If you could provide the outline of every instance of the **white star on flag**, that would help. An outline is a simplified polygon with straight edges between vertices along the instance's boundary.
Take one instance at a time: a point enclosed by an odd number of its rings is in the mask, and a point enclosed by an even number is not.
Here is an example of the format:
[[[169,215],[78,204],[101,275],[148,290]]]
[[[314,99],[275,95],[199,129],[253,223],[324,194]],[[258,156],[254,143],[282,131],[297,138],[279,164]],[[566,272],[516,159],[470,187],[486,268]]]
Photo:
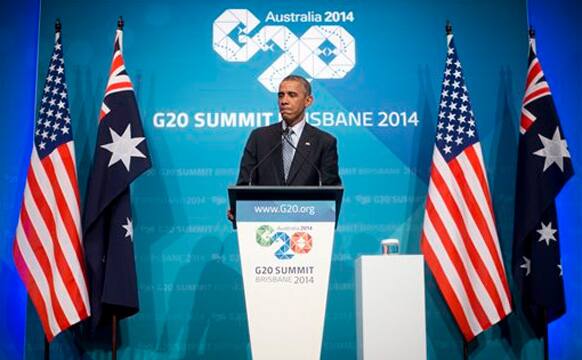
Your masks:
[[[132,242],[133,240],[133,227],[132,222],[130,218],[126,218],[127,222],[124,226],[123,224],[122,226],[126,231],[125,237],[129,237]]]
[[[562,172],[564,171],[563,164],[563,160],[565,157],[570,158],[570,154],[567,148],[566,140],[563,140],[560,135],[559,129],[557,126],[553,136],[551,140],[538,133],[538,135],[544,147],[532,153],[541,157],[545,157],[545,161],[543,171],[545,172],[547,168],[555,162]]]
[[[550,221],[547,227],[543,222],[541,223],[542,229],[536,230],[540,235],[540,239],[539,237],[538,242],[545,241],[548,247],[551,239],[552,240],[557,241],[557,240],[554,236],[554,235],[557,231],[556,229],[552,229],[552,225]]]
[[[524,263],[521,266],[520,264],[520,268],[522,268],[526,269],[526,276],[528,276],[530,274],[531,270],[531,260],[523,256]]]
[[[131,157],[136,157],[143,158],[147,157],[136,147],[146,138],[142,137],[131,138],[131,124],[129,124],[121,136],[115,132],[112,128],[109,128],[112,139],[112,143],[105,144],[100,146],[112,153],[108,166],[110,167],[119,161],[122,161],[128,172],[130,168]]]
[[[562,266],[563,265],[559,264],[556,266],[558,267],[560,271],[559,276],[563,276],[563,271]]]

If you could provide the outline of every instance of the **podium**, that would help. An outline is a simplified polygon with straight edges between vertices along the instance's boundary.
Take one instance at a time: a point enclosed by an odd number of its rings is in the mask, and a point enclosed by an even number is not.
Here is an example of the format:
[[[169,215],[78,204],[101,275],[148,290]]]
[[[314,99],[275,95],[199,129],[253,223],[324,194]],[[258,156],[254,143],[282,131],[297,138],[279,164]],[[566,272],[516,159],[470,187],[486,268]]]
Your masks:
[[[237,231],[252,357],[256,360],[269,359],[320,359],[334,233],[343,193],[342,186],[324,187],[309,187],[233,186],[228,189],[231,208],[235,216],[234,225]]]
[[[422,255],[384,255],[382,256],[361,256],[356,261],[356,307],[358,350],[358,359],[374,360],[379,359],[426,359],[426,328],[425,305],[424,264]]]

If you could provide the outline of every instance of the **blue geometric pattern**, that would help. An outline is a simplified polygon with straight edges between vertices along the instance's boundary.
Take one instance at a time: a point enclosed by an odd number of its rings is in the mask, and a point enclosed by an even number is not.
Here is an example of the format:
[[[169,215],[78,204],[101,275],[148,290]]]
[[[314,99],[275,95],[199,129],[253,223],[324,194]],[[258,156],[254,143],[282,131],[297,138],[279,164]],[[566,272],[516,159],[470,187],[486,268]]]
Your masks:
[[[289,235],[284,232],[277,232],[272,237],[274,244],[281,240],[283,243],[279,249],[275,253],[276,257],[281,260],[285,260],[292,259],[295,255],[291,252],[290,245],[290,239]]]

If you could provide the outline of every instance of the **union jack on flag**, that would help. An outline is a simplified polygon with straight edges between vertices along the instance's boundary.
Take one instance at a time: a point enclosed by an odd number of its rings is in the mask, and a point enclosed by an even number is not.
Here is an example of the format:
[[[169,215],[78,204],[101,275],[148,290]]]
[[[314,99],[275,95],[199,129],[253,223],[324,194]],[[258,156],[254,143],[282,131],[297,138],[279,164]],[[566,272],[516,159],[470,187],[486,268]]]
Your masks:
[[[442,89],[433,157],[421,239],[421,250],[452,313],[465,339],[469,341],[477,335],[499,321],[511,312],[511,299],[497,235],[491,198],[475,121],[456,48],[451,34],[447,36],[448,47]]]
[[[80,202],[75,161],[75,153],[65,78],[65,70],[60,30],[56,30],[54,47],[42,95],[38,119],[35,128],[34,141],[13,249],[13,255],[17,269],[25,285],[38,314],[47,339],[50,342],[56,335],[72,325],[90,316],[89,301],[81,236]]]

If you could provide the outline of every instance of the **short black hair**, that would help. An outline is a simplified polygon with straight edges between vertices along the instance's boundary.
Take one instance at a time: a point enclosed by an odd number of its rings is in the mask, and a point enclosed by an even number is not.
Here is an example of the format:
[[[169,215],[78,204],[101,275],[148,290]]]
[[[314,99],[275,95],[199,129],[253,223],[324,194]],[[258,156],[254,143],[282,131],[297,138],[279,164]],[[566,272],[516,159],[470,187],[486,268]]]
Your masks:
[[[281,81],[281,83],[285,81],[299,81],[303,86],[306,92],[307,96],[311,95],[312,89],[311,91],[311,86],[310,82],[300,75],[291,74],[287,76]]]

